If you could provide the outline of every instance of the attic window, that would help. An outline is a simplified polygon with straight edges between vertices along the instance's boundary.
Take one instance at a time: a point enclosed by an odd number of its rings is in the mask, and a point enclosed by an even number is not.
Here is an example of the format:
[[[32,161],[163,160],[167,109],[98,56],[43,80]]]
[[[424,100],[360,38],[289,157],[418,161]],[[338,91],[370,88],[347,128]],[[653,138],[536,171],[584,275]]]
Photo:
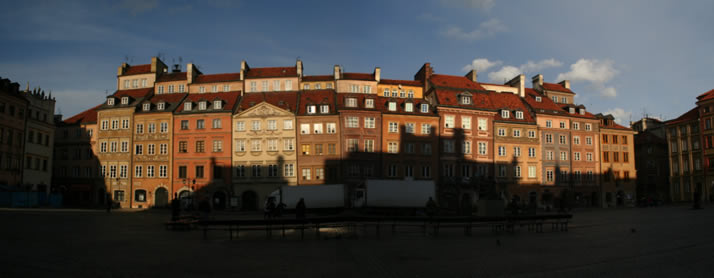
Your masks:
[[[200,102],[199,103],[199,110],[206,110],[206,105],[207,107],[206,101],[202,101]]]
[[[112,106],[116,103],[115,102],[114,98],[108,98],[107,101],[107,105]]]
[[[389,101],[388,106],[389,111],[396,111],[396,102],[390,102]]]
[[[574,107],[570,107],[569,109],[569,113],[574,114],[575,112],[575,108]]]
[[[192,104],[191,102],[187,102],[185,103],[184,104],[184,110],[189,111],[192,109]]]
[[[535,98],[536,102],[542,102],[542,98],[540,96],[536,96]]]
[[[365,108],[374,108],[374,99],[365,99]]]
[[[144,103],[142,108],[144,112],[145,111],[149,111],[150,109],[150,105],[151,107],[150,103]]]
[[[421,112],[424,113],[428,113],[429,111],[429,105],[427,104],[421,104]]]
[[[329,112],[329,105],[321,105],[320,108],[320,112],[324,114],[330,113]]]
[[[314,105],[308,105],[307,108],[307,113],[310,114],[315,114],[316,112],[316,106]]]
[[[222,109],[222,101],[220,100],[215,100],[213,103],[213,109]]]
[[[357,99],[355,98],[346,98],[346,106],[349,107],[357,107]]]
[[[501,117],[505,119],[509,118],[509,116],[510,112],[507,110],[502,110],[501,113]]]
[[[405,111],[408,112],[413,112],[413,103],[405,103]]]
[[[579,112],[581,115],[585,115],[586,110],[584,109],[586,108],[581,108]]]
[[[523,112],[521,111],[516,111],[515,114],[516,119],[523,119]]]
[[[460,99],[461,104],[471,104],[471,96],[463,95],[465,96],[461,96]]]
[[[121,104],[125,105],[129,103],[129,98],[127,97],[122,97],[121,100]]]
[[[163,102],[161,102],[157,104],[157,109],[160,110],[164,110],[165,108],[165,103]]]

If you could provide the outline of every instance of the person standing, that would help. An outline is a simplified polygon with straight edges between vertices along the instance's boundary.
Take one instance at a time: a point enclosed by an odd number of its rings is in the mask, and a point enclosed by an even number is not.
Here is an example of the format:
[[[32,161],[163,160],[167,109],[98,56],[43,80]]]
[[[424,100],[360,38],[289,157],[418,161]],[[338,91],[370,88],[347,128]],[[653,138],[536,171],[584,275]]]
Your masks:
[[[174,221],[178,220],[180,213],[181,205],[176,192],[174,195],[174,197],[171,202],[172,220]]]
[[[304,219],[306,214],[306,207],[304,199],[305,198],[301,198],[297,204],[296,207],[296,218],[299,219]]]

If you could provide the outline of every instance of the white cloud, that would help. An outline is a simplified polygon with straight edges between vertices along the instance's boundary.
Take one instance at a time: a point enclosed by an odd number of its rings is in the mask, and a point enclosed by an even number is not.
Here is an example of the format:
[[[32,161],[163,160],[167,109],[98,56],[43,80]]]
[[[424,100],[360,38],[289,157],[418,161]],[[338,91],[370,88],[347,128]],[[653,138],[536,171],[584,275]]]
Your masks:
[[[490,10],[495,4],[494,0],[442,0],[443,3],[445,3],[453,5],[458,5],[458,6],[470,8],[484,10]]]
[[[558,67],[562,66],[562,62],[558,61],[553,58],[549,58],[551,59],[545,59],[537,62],[529,61],[526,63],[520,66],[521,71],[526,72],[535,72],[548,68],[554,67]]]
[[[487,21],[480,24],[478,28],[468,32],[457,26],[450,26],[443,31],[442,34],[447,37],[455,39],[471,41],[491,36],[495,34],[507,31],[508,29],[500,20],[496,19],[492,19]]]
[[[625,111],[624,109],[620,108],[615,108],[609,110],[604,113],[605,115],[610,114],[614,117],[616,122],[621,125],[628,126],[629,126],[629,122],[632,114],[632,112]]]
[[[512,66],[504,66],[498,71],[489,73],[488,76],[491,81],[496,82],[505,82],[522,73],[520,69]]]
[[[596,59],[582,59],[582,58],[570,66],[571,71],[564,73],[562,73],[557,76],[557,80],[585,81],[602,84],[607,82],[613,78],[618,72],[614,67],[614,62],[610,60],[605,60],[601,61]]]
[[[482,72],[485,71],[494,66],[500,65],[503,62],[499,61],[489,61],[488,59],[484,58],[477,58],[472,61],[471,64],[467,65],[462,68],[462,71],[466,72],[471,70],[474,69],[478,71],[478,72]]]
[[[617,95],[616,89],[612,87],[608,87],[601,90],[601,95],[605,97],[611,98],[615,98]]]

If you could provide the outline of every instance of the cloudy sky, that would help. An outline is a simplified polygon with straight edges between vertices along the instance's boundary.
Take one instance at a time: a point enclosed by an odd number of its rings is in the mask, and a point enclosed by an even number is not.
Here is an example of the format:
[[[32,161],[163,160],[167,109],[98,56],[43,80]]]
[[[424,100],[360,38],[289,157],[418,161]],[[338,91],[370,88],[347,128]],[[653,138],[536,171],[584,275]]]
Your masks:
[[[462,75],[472,68],[478,69],[480,82],[501,83],[522,72],[529,78],[541,72],[549,83],[569,79],[577,95],[576,102],[587,105],[590,111],[611,113],[624,124],[645,114],[670,120],[692,108],[697,95],[714,88],[714,32],[713,1],[602,1],[502,1],[486,0],[382,1],[237,1],[123,0],[119,1],[15,1],[3,3],[0,12],[0,76],[33,87],[40,86],[57,97],[59,110],[68,117],[104,100],[105,93],[116,90],[116,69],[121,63],[140,64],[149,63],[151,57],[160,55],[167,64],[195,62],[206,73],[238,72],[242,59],[254,67],[294,65],[297,58],[304,61],[306,74],[330,74],[333,64],[340,64],[349,72],[370,72],[378,65],[386,78],[411,79],[424,62],[430,62],[437,73]]]

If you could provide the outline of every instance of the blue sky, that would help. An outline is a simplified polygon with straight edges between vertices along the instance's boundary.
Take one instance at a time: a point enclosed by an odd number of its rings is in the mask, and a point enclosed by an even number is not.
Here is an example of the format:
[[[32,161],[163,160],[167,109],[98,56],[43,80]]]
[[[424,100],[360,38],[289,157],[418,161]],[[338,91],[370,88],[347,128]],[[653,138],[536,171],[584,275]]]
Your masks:
[[[693,107],[697,95],[714,88],[714,32],[713,1],[503,1],[481,0],[391,1],[212,1],[125,0],[118,1],[3,1],[0,13],[0,76],[33,87],[39,86],[56,96],[58,109],[67,117],[103,101],[105,93],[116,90],[116,69],[126,59],[132,64],[149,63],[150,57],[161,54],[166,64],[196,62],[204,73],[238,72],[243,58],[253,67],[293,65],[298,57],[304,62],[306,74],[330,74],[333,64],[340,64],[348,72],[372,72],[375,66],[381,67],[383,78],[411,79],[424,62],[430,62],[437,73],[463,75],[471,68],[479,69],[479,81],[500,83],[522,72],[529,78],[541,72],[549,83],[569,79],[577,95],[576,102],[587,105],[590,111],[613,113],[622,124],[646,114],[667,119],[674,118]]]

